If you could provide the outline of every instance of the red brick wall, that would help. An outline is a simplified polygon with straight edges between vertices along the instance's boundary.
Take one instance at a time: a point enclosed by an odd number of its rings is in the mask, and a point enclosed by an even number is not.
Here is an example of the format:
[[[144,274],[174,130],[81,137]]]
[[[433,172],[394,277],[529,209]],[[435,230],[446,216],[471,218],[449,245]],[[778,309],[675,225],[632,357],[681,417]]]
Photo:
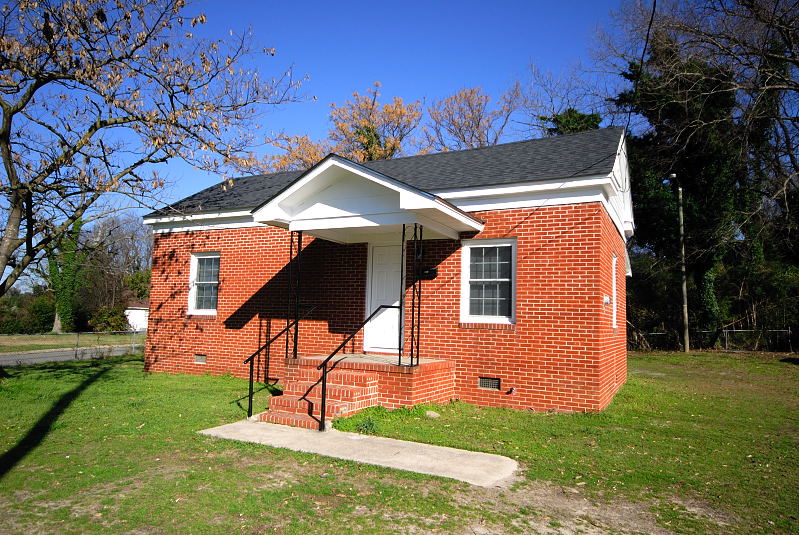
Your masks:
[[[422,357],[448,357],[456,362],[456,396],[476,404],[540,410],[595,411],[606,406],[618,386],[608,387],[611,375],[618,373],[626,355],[615,350],[624,344],[623,313],[618,316],[621,327],[613,337],[608,331],[609,317],[602,301],[606,291],[603,276],[609,280],[610,260],[601,256],[610,246],[619,251],[619,268],[623,269],[623,242],[601,204],[579,204],[566,206],[486,212],[475,214],[486,221],[485,229],[476,238],[516,237],[517,243],[517,283],[516,324],[511,326],[459,324],[459,302],[461,271],[461,254],[456,241],[441,240],[426,243],[425,258],[427,263],[437,264],[439,276],[433,281],[425,282],[422,317]],[[479,376],[501,378],[500,392],[477,388]],[[624,293],[623,271],[620,271],[619,295],[622,302]]]
[[[453,360],[455,367],[455,386],[441,385],[448,395],[476,404],[540,410],[597,411],[605,407],[626,377],[624,294],[624,244],[600,203],[476,213],[487,222],[484,230],[474,238],[516,237],[517,243],[517,321],[513,326],[461,325],[459,319],[461,252],[457,240],[426,240],[424,254],[426,267],[438,267],[437,279],[423,282],[421,341],[421,357]],[[146,369],[156,371],[247,374],[242,360],[285,324],[288,246],[288,232],[274,227],[156,235],[149,335],[146,353]],[[331,351],[364,316],[367,248],[364,244],[342,245],[306,238],[307,248],[302,255],[304,305],[316,304],[320,307],[300,326],[300,354],[313,355]],[[215,317],[186,317],[190,253],[201,251],[221,251],[219,314]],[[611,252],[618,254],[618,330],[611,329],[609,307],[603,304],[603,295],[610,295]],[[268,368],[269,377],[282,377],[284,346],[278,343]],[[478,376],[500,377],[502,390],[498,392],[477,388]],[[425,390],[415,402],[443,398]],[[194,353],[207,354],[207,364],[193,364]],[[348,350],[361,351],[363,341],[359,335]]]
[[[288,264],[290,239],[286,231],[276,228],[245,228],[155,235],[149,330],[145,354],[145,370],[203,374],[231,373],[244,377],[249,371],[242,361],[286,326],[286,317],[294,317],[287,301],[290,276]],[[312,355],[328,352],[340,343],[363,320],[367,250],[365,244],[343,245],[305,237],[302,255],[303,291],[300,309],[307,310],[312,305],[317,305],[300,327],[299,355]],[[219,310],[215,316],[187,315],[190,265],[191,254],[198,252],[220,252]],[[270,355],[258,358],[258,376],[280,377],[284,374],[285,336],[272,346]],[[194,354],[206,355],[206,364],[194,364]],[[357,336],[353,346],[360,349],[362,343]]]

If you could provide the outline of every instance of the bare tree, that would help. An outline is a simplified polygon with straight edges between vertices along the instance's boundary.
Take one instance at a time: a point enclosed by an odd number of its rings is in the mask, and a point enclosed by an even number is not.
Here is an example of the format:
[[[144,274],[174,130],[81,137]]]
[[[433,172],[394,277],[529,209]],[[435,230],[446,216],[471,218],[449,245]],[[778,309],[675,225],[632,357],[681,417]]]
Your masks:
[[[285,135],[278,136],[272,143],[282,153],[267,158],[267,164],[272,170],[281,171],[309,168],[327,154],[332,152],[356,161],[365,161],[392,158],[403,154],[404,144],[417,127],[421,118],[421,103],[418,101],[405,104],[401,97],[393,97],[389,103],[380,103],[380,83],[376,82],[364,95],[354,92],[353,98],[340,106],[332,102],[330,116],[331,126],[327,140],[313,141],[306,135],[289,136]]]
[[[484,93],[481,88],[465,88],[442,100],[434,102],[428,109],[429,121],[423,128],[425,149],[437,152],[475,148],[495,145],[500,142],[515,112],[519,109],[522,99],[521,85],[517,83],[506,92],[500,96],[497,103],[492,109],[490,97]]]
[[[149,273],[153,242],[151,229],[143,224],[140,217],[130,214],[119,214],[99,221],[87,231],[82,239],[85,252],[85,259],[83,264],[85,284],[81,288],[82,305],[89,313],[103,308],[122,307],[135,297],[129,287],[131,277]]]
[[[735,101],[734,119],[740,130],[738,138],[742,158],[755,151],[762,151],[758,160],[764,161],[763,146],[768,145],[768,169],[759,170],[771,175],[773,189],[767,194],[774,198],[785,194],[788,188],[799,187],[799,63],[799,0],[696,0],[691,2],[673,0],[658,3],[651,30],[651,47],[656,52],[661,51],[647,67],[657,72],[641,73],[657,80],[665,87],[679,84],[686,88],[699,84],[716,87],[715,93],[704,96],[708,103],[722,93]],[[624,72],[639,63],[640,50],[649,25],[651,5],[628,1],[616,15],[616,28],[600,36],[599,57],[610,71]],[[694,131],[707,125],[708,115],[698,114],[693,121],[687,121],[675,135],[674,143],[679,146],[688,142]],[[711,69],[698,70],[691,67],[698,62],[706,63]],[[707,76],[715,76],[713,85],[708,83]]]
[[[529,66],[529,77],[524,87],[520,109],[521,117],[518,122],[522,125],[527,135],[536,137],[553,135],[552,118],[574,111],[584,114],[597,114],[602,119],[612,124],[618,121],[619,113],[610,104],[607,99],[607,88],[608,78],[600,73],[584,71],[578,66],[557,74],[545,71],[534,65]]]
[[[3,168],[0,185],[2,238],[0,244],[0,295],[4,294],[32,263],[40,259],[45,249],[58,242],[76,220],[83,218],[109,193],[127,195],[141,201],[163,186],[154,166],[178,157],[202,169],[218,172],[247,169],[256,161],[247,151],[255,143],[256,119],[267,106],[291,100],[297,85],[290,72],[263,81],[257,72],[243,67],[248,57],[254,56],[249,33],[214,42],[194,38],[192,28],[207,21],[203,14],[187,15],[184,0],[88,0],[64,2],[53,0],[18,0],[5,3],[0,10],[0,156]],[[263,50],[261,54],[273,55],[275,50]]]

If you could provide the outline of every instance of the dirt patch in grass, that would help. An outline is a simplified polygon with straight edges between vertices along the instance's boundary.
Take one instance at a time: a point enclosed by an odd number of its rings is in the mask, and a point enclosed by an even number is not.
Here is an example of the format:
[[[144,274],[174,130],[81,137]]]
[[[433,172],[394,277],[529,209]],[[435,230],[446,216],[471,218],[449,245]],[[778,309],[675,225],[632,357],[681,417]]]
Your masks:
[[[510,520],[511,526],[506,526],[504,530],[483,520],[470,528],[476,533],[506,533],[508,527],[541,533],[560,533],[564,534],[579,533],[636,533],[641,532],[656,535],[672,533],[658,525],[656,516],[650,511],[651,504],[641,502],[637,503],[616,499],[609,502],[597,502],[584,495],[578,488],[537,481],[518,486],[510,490],[499,489],[465,488],[452,496],[460,504],[473,507],[490,502],[492,511],[502,511]]]
[[[677,497],[672,497],[670,501],[684,508],[689,513],[701,519],[705,520],[722,527],[731,525],[737,522],[738,519],[727,513],[714,508],[706,502],[700,500],[692,499],[682,496]]]

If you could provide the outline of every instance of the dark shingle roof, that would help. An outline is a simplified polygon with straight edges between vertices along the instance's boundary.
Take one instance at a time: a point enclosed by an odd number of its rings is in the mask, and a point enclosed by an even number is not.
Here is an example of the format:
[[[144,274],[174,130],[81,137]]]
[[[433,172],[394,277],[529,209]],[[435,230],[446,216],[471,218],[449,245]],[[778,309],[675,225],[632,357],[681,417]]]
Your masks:
[[[368,162],[362,162],[363,166],[425,191],[518,183],[552,179],[609,174],[612,169],[623,128],[611,127],[577,134],[522,141],[475,149]],[[154,216],[177,212],[192,213],[252,209],[268,201],[304,173],[304,170],[237,178],[232,186],[215,185],[149,215]]]

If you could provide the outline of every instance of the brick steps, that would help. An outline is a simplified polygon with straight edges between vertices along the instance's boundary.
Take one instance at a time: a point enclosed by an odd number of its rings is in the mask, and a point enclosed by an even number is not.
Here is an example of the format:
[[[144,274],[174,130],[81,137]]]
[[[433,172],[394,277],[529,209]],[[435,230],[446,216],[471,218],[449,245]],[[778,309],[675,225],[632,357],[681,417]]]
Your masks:
[[[318,430],[321,407],[321,371],[316,369],[316,363],[312,361],[306,362],[300,361],[288,363],[286,377],[283,383],[284,395],[272,397],[269,402],[269,410],[259,415],[259,421],[275,423]],[[327,373],[327,385],[326,420],[350,415],[378,404],[378,374],[370,371],[341,368],[334,368]]]
[[[328,387],[332,385],[353,386],[357,387],[377,385],[379,378],[377,373],[371,372],[332,368],[334,369],[328,371],[327,377]],[[315,366],[298,365],[297,368],[290,377],[290,382],[301,382],[316,383],[321,381],[321,370],[317,370]]]
[[[319,428],[319,420],[306,414],[300,414],[269,410],[258,414],[258,420],[262,422],[271,423],[296,427],[311,429],[315,430]],[[330,428],[330,421],[328,418],[326,428]]]
[[[298,397],[282,395],[274,397],[270,399],[269,406],[270,410],[292,413],[319,416],[321,409],[321,402]],[[326,407],[326,417],[337,417],[344,416],[352,412],[351,403],[335,400],[328,397]]]
[[[369,397],[378,393],[378,389],[377,384],[363,387],[353,386],[347,386],[327,383],[327,398],[343,401],[359,401],[364,398]],[[291,396],[304,397],[313,401],[320,401],[321,397],[321,383],[301,381],[292,381],[285,386],[283,392],[284,396]]]

